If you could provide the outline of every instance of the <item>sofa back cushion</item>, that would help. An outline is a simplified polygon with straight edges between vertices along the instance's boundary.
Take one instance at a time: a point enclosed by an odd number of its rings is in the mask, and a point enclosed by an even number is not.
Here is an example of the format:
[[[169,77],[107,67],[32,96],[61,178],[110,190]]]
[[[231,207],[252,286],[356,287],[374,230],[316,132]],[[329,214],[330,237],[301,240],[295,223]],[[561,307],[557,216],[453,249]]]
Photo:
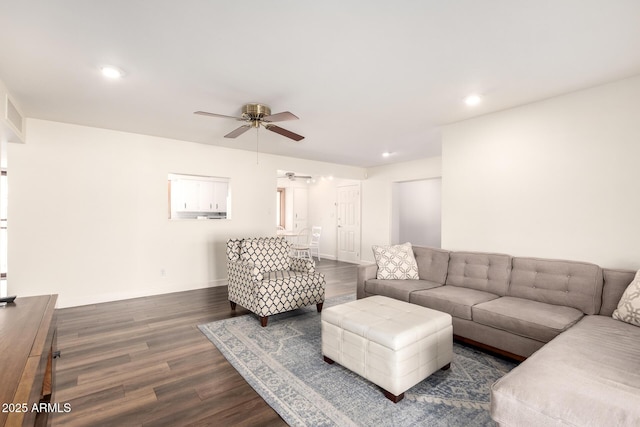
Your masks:
[[[245,239],[241,242],[240,259],[245,262],[252,262],[262,273],[275,271],[290,270],[290,261],[289,257],[290,247],[284,238],[277,237],[267,238]]]
[[[602,305],[599,314],[606,316],[611,316],[617,307],[623,293],[634,278],[636,271],[632,270],[610,269],[603,269],[603,276],[604,282],[602,300]]]
[[[551,304],[567,306],[575,308],[586,314],[596,314],[600,311],[603,283],[603,276],[602,269],[595,264],[572,261],[520,257],[514,257],[509,290],[509,296],[518,297]]]
[[[501,296],[506,295],[508,288],[511,269],[511,255],[475,252],[459,252],[455,251],[450,253],[446,283],[448,285],[464,287],[495,294]]]
[[[446,280],[449,262],[450,252],[445,250],[435,248],[419,246],[413,246],[413,252],[418,268],[419,279],[437,283],[444,284]]]

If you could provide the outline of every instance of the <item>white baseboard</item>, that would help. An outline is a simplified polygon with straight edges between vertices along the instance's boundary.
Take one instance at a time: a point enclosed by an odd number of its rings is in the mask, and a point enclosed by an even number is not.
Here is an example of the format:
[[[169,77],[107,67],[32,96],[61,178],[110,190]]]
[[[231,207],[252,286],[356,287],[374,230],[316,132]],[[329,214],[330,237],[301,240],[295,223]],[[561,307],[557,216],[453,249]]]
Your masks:
[[[227,285],[227,278],[210,281],[202,284],[189,285],[174,289],[166,289],[160,292],[156,289],[147,289],[133,290],[125,293],[121,292],[117,292],[76,296],[70,296],[63,293],[59,294],[56,308],[67,308],[88,305],[98,304],[125,300],[172,293]]]

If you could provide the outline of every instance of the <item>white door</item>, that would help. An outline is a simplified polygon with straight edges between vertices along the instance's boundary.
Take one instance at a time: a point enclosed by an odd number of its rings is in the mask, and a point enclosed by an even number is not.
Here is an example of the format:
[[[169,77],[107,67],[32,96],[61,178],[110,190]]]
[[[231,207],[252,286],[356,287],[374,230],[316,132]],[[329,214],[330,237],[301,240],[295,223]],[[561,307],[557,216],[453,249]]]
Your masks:
[[[337,220],[338,260],[341,261],[356,263],[360,261],[360,185],[342,186],[337,188]]]

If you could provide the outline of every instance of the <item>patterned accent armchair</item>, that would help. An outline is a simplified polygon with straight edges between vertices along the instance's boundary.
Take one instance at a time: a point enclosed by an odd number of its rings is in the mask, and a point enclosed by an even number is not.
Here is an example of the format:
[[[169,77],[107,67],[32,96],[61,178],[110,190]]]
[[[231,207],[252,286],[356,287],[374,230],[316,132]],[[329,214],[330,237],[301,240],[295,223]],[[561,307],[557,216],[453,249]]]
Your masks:
[[[268,316],[315,304],[318,312],[321,312],[325,296],[325,280],[324,275],[315,271],[315,263],[311,260],[290,257],[290,245],[283,237],[271,237],[267,238],[243,239],[227,240],[228,274],[228,291],[232,311],[239,304],[259,316],[263,327],[267,326]]]

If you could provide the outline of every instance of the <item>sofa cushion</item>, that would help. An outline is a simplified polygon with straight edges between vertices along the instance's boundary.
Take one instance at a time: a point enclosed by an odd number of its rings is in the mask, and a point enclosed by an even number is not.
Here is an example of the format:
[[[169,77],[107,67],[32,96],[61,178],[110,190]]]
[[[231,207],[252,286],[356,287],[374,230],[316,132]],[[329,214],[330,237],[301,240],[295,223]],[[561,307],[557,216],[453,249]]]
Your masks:
[[[588,316],[547,344],[516,368],[493,384],[491,391],[491,414],[493,419],[503,426],[549,426],[553,425],[576,426],[637,426],[640,419],[640,372],[638,368],[640,349],[640,328],[603,316]]]
[[[437,283],[444,284],[446,280],[449,260],[450,252],[445,250],[435,248],[419,246],[413,246],[413,252],[418,268],[418,272],[420,280],[426,280]]]
[[[290,270],[289,258],[290,246],[283,238],[258,238],[256,239],[246,239],[242,241],[240,256],[242,261],[253,263],[261,272],[267,272],[283,270]]]
[[[377,275],[377,279],[396,279],[400,280],[409,279],[419,279],[417,264],[410,243],[399,244],[401,245],[383,246],[373,245],[372,247],[375,259],[378,266]]]
[[[499,296],[494,294],[467,288],[447,285],[427,290],[413,292],[410,296],[409,302],[421,305],[425,307],[448,313],[455,317],[468,320],[472,320],[472,314],[471,307],[477,304],[499,298]]]
[[[603,280],[602,269],[594,264],[582,262],[534,258],[514,257],[511,275],[511,281],[508,295],[521,298],[552,304],[576,308],[586,314],[595,314],[599,312],[601,303]]]
[[[640,269],[636,274],[633,281],[628,286],[624,292],[616,309],[613,313],[612,318],[637,326],[640,326]]]
[[[473,306],[472,311],[474,322],[516,334],[525,337],[545,342],[549,341],[559,334],[567,329],[583,317],[583,312],[574,308],[554,305],[513,297],[502,297],[491,301]]]
[[[450,255],[446,284],[468,288],[491,293],[501,296],[506,295],[508,287],[511,268],[511,255],[471,252],[451,252]]]
[[[612,269],[603,269],[604,287],[603,285],[602,305],[599,314],[607,316],[611,316],[617,307],[622,295],[635,276],[636,271],[632,270]]]
[[[404,301],[409,302],[411,293],[418,290],[423,290],[441,286],[442,284],[424,280],[392,280],[370,279],[365,282],[365,292],[369,294],[380,295]]]

